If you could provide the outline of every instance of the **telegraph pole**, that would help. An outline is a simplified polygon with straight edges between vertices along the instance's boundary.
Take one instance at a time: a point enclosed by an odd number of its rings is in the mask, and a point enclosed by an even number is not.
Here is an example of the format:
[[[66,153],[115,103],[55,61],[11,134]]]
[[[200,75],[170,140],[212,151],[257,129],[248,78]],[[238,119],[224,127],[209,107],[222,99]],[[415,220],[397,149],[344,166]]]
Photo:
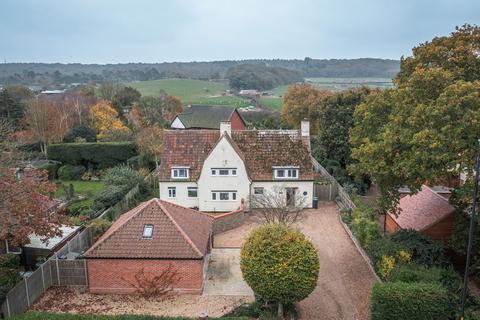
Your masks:
[[[478,192],[479,177],[480,165],[480,140],[479,138],[477,148],[477,153],[474,182],[471,212],[469,232],[467,252],[463,285],[462,293],[461,298],[461,307],[460,320],[464,320],[465,310],[465,304],[468,286],[468,277],[471,254],[472,247],[475,229],[476,219],[476,211]]]

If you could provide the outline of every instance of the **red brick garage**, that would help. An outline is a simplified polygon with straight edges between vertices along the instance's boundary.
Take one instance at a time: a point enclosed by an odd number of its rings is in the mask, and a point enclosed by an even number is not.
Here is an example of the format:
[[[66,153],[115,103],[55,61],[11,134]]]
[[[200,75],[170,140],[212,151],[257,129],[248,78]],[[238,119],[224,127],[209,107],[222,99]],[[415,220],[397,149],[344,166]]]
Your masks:
[[[180,278],[173,288],[175,292],[201,294],[203,287],[205,257],[210,251],[212,223],[212,218],[200,212],[167,202],[153,199],[122,215],[86,253],[89,283],[89,290],[94,293],[131,293],[136,290],[132,285],[135,281],[135,275],[142,269],[147,277],[153,277],[171,266],[175,269]]]

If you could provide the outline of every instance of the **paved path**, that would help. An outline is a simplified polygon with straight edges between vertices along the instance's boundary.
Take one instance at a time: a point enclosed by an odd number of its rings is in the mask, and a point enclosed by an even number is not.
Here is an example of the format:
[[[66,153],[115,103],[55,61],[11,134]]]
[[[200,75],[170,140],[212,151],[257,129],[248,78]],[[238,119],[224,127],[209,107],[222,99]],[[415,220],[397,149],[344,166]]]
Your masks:
[[[243,279],[240,267],[240,249],[220,249],[214,248],[211,253],[203,295],[242,296],[253,296],[253,292],[251,289]]]
[[[337,206],[333,202],[319,203],[319,208],[307,210],[297,225],[313,242],[318,251],[320,262],[320,270],[317,286],[313,293],[306,299],[300,302],[297,307],[301,319],[338,320],[368,320],[369,297],[374,280],[374,276],[368,266],[343,228],[339,220],[339,214]],[[258,222],[255,217],[249,217],[245,224],[238,228],[225,232],[214,237],[214,246],[219,247],[240,247],[246,235],[257,226]]]

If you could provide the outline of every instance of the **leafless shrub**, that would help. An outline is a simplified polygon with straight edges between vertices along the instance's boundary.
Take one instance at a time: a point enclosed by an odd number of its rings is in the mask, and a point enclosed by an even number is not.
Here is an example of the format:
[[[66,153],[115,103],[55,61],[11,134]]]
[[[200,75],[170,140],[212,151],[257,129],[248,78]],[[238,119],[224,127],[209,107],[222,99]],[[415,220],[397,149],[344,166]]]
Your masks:
[[[171,264],[169,264],[168,267],[159,274],[152,276],[145,272],[144,268],[142,268],[136,273],[134,277],[134,281],[130,281],[126,279],[122,278],[122,279],[135,288],[135,292],[144,298],[149,299],[161,297],[173,290],[173,286],[180,281],[181,277],[179,276],[176,268]]]
[[[263,223],[276,223],[291,224],[297,221],[300,216],[303,209],[306,205],[306,197],[299,194],[298,189],[288,195],[288,188],[275,186],[272,191],[263,190],[263,194],[253,194],[250,198],[250,205],[252,209],[258,209],[259,216]]]

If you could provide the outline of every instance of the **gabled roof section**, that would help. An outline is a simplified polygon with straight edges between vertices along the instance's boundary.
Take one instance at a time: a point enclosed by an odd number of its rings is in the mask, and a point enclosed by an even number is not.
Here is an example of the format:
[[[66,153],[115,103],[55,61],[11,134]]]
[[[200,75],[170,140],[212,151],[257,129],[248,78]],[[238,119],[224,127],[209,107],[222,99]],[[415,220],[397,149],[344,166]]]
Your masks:
[[[219,129],[220,123],[222,121],[229,121],[233,113],[236,111],[245,124],[245,121],[235,108],[230,106],[193,105],[183,113],[176,115],[178,117],[185,127],[185,129]]]
[[[144,203],[122,215],[114,223],[85,254],[86,258],[114,258],[147,259],[200,259],[207,253],[213,218],[197,211],[157,199],[153,199]],[[145,225],[153,225],[153,233],[151,238],[143,238],[143,232]]]
[[[273,166],[291,166],[300,167],[299,180],[313,180],[314,176],[311,159],[309,141],[301,138],[299,132],[294,130],[241,130],[233,132],[227,139],[244,162],[251,180],[273,180]],[[200,175],[203,163],[220,138],[219,130],[166,130],[164,136],[164,149],[160,166],[160,181],[171,181],[171,167],[178,166],[186,166],[190,168],[190,175],[188,181],[197,181]]]
[[[447,199],[436,192],[424,184],[417,194],[406,196],[400,199],[399,206],[401,210],[397,217],[393,213],[388,213],[393,220],[403,229],[414,229],[418,231],[422,231],[441,221],[455,211],[455,208],[449,204]]]

